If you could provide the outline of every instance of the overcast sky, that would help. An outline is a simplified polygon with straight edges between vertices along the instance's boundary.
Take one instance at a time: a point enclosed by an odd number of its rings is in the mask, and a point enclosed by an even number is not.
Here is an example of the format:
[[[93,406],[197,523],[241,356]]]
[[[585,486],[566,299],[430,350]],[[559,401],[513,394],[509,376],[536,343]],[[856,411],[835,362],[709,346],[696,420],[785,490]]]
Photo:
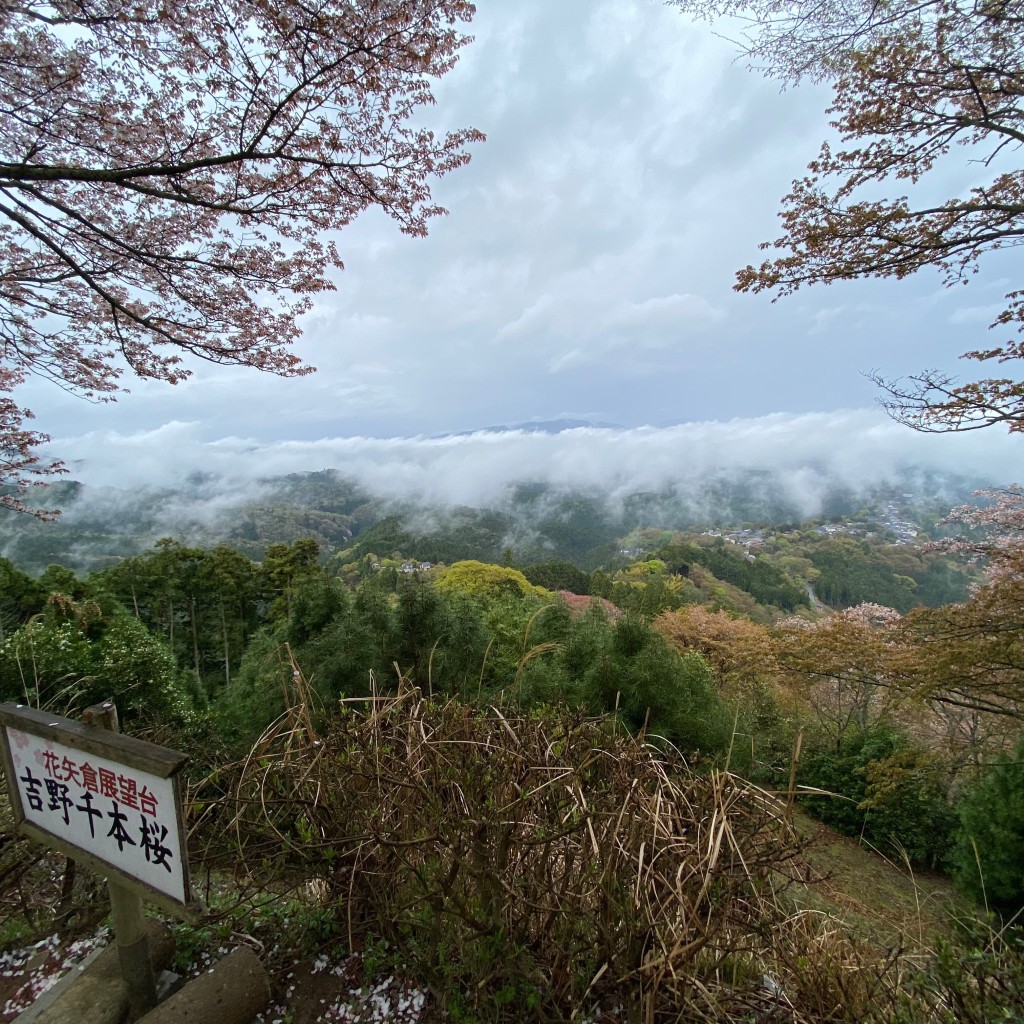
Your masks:
[[[92,436],[73,445],[76,458],[103,461],[101,437],[178,437],[178,445],[245,437],[259,443],[298,443],[343,437],[412,437],[533,419],[582,418],[633,428],[743,419],[790,413],[793,423],[824,423],[800,414],[871,408],[877,395],[862,373],[875,369],[894,377],[925,368],[954,370],[960,352],[985,344],[985,326],[1009,285],[1009,263],[994,264],[967,289],[946,290],[935,272],[901,282],[863,282],[811,289],[773,305],[768,297],[733,293],[734,271],[759,258],[758,243],[778,235],[777,204],[827,134],[827,92],[809,87],[781,92],[734,62],[735,47],[656,0],[479,0],[473,43],[437,89],[438,106],[424,115],[439,129],[473,125],[488,134],[468,166],[438,183],[435,197],[451,210],[425,240],[408,239],[385,217],[369,213],[338,239],[347,269],[305,322],[298,354],[320,368],[318,374],[286,382],[254,371],[197,366],[194,380],[175,388],[136,381],[115,405],[92,406],[38,383],[24,391],[41,427],[64,440]],[[1012,479],[1017,449],[993,438]],[[960,185],[974,172],[964,164],[948,171]],[[159,429],[172,421],[191,425],[177,434]],[[950,461],[964,450],[949,442]]]

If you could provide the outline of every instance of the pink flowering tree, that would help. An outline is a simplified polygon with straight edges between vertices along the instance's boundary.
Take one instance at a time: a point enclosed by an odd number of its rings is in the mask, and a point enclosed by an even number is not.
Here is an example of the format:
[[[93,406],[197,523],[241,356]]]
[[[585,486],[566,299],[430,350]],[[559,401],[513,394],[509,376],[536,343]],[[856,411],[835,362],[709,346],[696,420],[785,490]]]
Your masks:
[[[948,288],[967,285],[998,251],[1019,247],[1024,239],[1024,174],[1020,159],[1024,130],[1024,23],[1019,4],[998,0],[850,0],[810,3],[793,0],[667,0],[688,13],[707,18],[729,17],[723,27],[755,69],[786,84],[809,79],[831,87],[830,121],[834,131],[780,204],[781,235],[762,245],[773,257],[737,271],[738,290],[787,296],[809,285],[876,278],[902,280],[930,268]],[[1001,423],[1011,431],[1024,431],[1024,291],[1017,276],[994,313],[987,345],[974,340],[963,358],[988,368],[989,377],[962,382],[942,371],[924,370],[899,381],[870,375],[885,391],[884,405],[895,418],[921,431],[974,430]]]
[[[821,732],[838,751],[850,732],[865,730],[887,716],[890,701],[887,659],[892,647],[893,635],[901,620],[899,612],[881,605],[865,603],[811,623],[801,620],[782,622],[776,634],[776,656],[784,678],[788,678],[806,703]]]
[[[285,376],[310,372],[290,349],[314,294],[333,288],[329,273],[343,266],[332,235],[369,207],[380,207],[409,235],[422,235],[441,208],[431,202],[429,182],[468,161],[467,144],[482,137],[469,128],[439,137],[412,122],[417,109],[433,102],[430,83],[450,70],[467,39],[460,27],[475,11],[466,0],[323,0],[313,3],[224,0],[169,4],[152,0],[16,0],[0,9],[0,486],[0,506],[22,508],[18,494],[32,480],[61,470],[35,451],[46,435],[25,427],[30,415],[11,395],[30,373],[92,400],[111,400],[127,372],[176,384],[191,374],[186,357],[247,366]]]
[[[983,490],[975,493],[980,503],[959,506],[950,511],[946,521],[967,529],[967,534],[939,543],[946,549],[986,561],[988,578],[993,581],[1000,576],[1024,573],[1024,489],[1019,484],[1002,488]]]

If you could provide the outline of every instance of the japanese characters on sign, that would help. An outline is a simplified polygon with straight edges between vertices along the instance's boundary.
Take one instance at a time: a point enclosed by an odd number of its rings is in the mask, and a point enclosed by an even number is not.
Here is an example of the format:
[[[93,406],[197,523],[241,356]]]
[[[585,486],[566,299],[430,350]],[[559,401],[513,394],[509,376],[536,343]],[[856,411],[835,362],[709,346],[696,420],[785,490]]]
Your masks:
[[[187,861],[183,848],[174,778],[162,777],[145,770],[6,724],[4,728],[9,761],[8,783],[19,799],[24,820],[180,903],[189,902]]]

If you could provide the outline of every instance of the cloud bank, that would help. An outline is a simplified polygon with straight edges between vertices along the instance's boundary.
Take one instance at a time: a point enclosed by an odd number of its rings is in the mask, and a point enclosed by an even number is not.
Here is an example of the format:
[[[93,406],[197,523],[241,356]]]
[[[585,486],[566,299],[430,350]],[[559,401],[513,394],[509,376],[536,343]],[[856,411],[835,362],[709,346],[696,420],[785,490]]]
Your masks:
[[[155,430],[129,434],[98,432],[55,440],[54,446],[68,461],[72,477],[86,484],[82,509],[112,488],[121,492],[188,491],[191,497],[167,512],[180,519],[209,520],[212,514],[258,499],[271,479],[287,474],[332,469],[383,498],[445,506],[499,506],[517,482],[545,483],[560,489],[599,491],[613,500],[641,491],[683,490],[690,485],[757,472],[771,472],[790,498],[813,516],[827,488],[838,485],[856,489],[893,480],[908,467],[959,475],[982,483],[1005,484],[1024,479],[1024,449],[1019,441],[1005,434],[923,435],[895,424],[875,410],[850,410],[835,413],[789,414],[630,429],[583,427],[552,434],[520,429],[438,437],[343,437],[264,443],[234,436],[205,442],[200,423],[172,422]]]

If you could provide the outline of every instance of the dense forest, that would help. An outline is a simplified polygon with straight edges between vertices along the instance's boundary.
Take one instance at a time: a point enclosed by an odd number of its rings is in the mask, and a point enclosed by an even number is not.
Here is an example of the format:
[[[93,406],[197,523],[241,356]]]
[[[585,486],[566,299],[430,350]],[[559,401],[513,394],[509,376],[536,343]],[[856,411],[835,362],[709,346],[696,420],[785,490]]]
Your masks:
[[[713,762],[730,749],[731,766],[766,784],[782,785],[796,734],[801,732],[800,782],[850,794],[854,805],[808,804],[847,829],[906,849],[914,862],[934,867],[953,864],[956,789],[947,775],[964,767],[946,747],[927,802],[916,814],[867,805],[865,766],[891,759],[938,756],[922,738],[937,712],[884,699],[886,669],[876,666],[843,691],[845,675],[867,670],[841,664],[823,674],[839,688],[837,710],[820,703],[821,667],[856,642],[877,659],[882,627],[856,625],[866,601],[888,608],[906,649],[920,650],[932,617],[964,601],[976,568],[936,550],[886,542],[882,531],[842,533],[838,524],[683,535],[648,527],[616,542],[612,563],[591,573],[566,558],[523,564],[506,548],[503,565],[463,556],[449,563],[428,556],[478,552],[487,517],[460,524],[452,536],[418,541],[387,516],[342,549],[324,553],[313,538],[269,544],[258,562],[224,543],[208,550],[165,538],[152,549],[83,576],[56,564],[34,578],[6,559],[0,560],[0,691],[6,698],[75,708],[113,694],[128,719],[173,713],[211,723],[226,742],[245,745],[286,709],[292,673],[302,673],[319,705],[391,691],[402,680],[434,696],[533,707],[562,704],[616,717],[629,727]],[[822,658],[823,636],[837,648]],[[409,543],[402,549],[368,546]]]

